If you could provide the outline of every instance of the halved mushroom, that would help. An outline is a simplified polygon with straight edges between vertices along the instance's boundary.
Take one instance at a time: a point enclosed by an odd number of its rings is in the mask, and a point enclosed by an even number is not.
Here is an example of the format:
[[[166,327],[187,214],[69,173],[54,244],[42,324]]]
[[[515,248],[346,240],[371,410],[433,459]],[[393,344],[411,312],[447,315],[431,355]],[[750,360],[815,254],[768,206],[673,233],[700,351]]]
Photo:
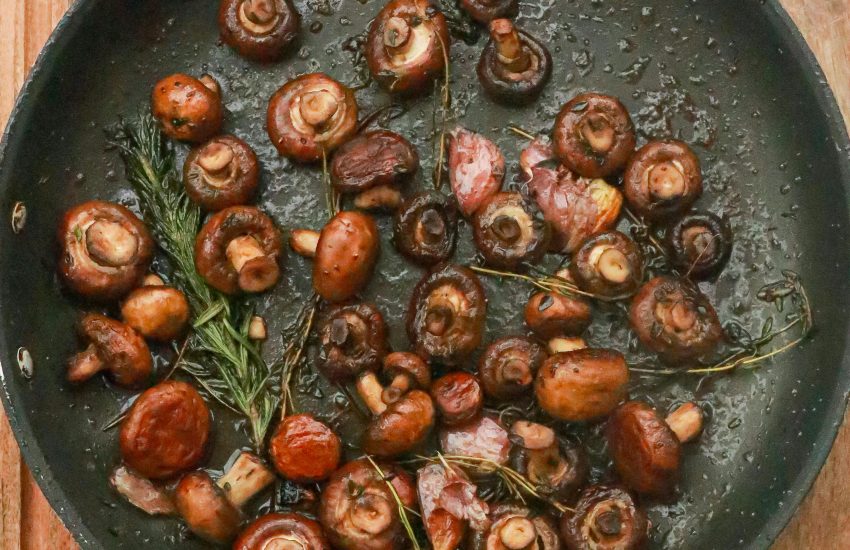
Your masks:
[[[385,478],[364,458],[346,464],[333,474],[322,492],[318,516],[327,536],[334,548],[342,550],[403,550],[407,543],[406,533],[400,520],[396,501],[387,483],[391,483],[403,504],[408,507],[415,506],[416,492],[412,481],[408,474],[398,466],[387,464],[378,464]]]
[[[460,0],[460,6],[465,11],[477,22],[485,26],[495,19],[515,16],[518,12],[519,4],[518,0]]]
[[[588,301],[578,296],[569,296],[556,292],[537,292],[531,296],[524,309],[524,316],[526,324],[537,336],[546,340],[563,336],[578,335],[585,331],[592,321],[592,311]]]
[[[429,90],[431,82],[442,74],[449,55],[450,42],[446,18],[427,0],[391,0],[377,15],[370,26],[366,46],[366,58],[371,74],[382,87],[393,93],[411,94]]]
[[[164,134],[174,139],[196,143],[203,142],[219,132],[222,124],[223,112],[220,88],[211,76],[205,75],[198,79],[185,74],[177,73],[158,81],[154,87],[151,96],[151,110],[153,115],[159,122]]]
[[[702,193],[702,179],[699,160],[693,151],[684,142],[671,140],[669,141],[654,141],[646,144],[631,157],[623,177],[623,187],[627,203],[638,214],[651,221],[656,221],[677,216],[686,212]]]
[[[258,159],[252,148],[244,141],[230,134],[216,137],[190,152],[183,166],[183,180],[188,196],[193,201],[208,211],[215,211],[249,202],[255,194],[259,177]]]
[[[358,108],[353,91],[325,74],[314,73],[301,76],[285,84],[270,98],[267,116],[267,128],[270,139],[281,155],[304,163],[316,162],[326,156],[356,133]]]
[[[331,550],[330,544],[325,536],[319,523],[303,515],[294,513],[269,513],[258,518],[245,528],[234,543],[233,550]]]
[[[190,318],[190,306],[183,292],[175,288],[162,285],[141,286],[130,293],[124,301],[121,307],[121,314],[124,322],[146,338],[161,342],[166,342],[176,338],[185,332]]]
[[[495,341],[489,345],[480,358],[478,364],[478,371],[485,393],[492,398],[502,401],[516,399],[530,394],[536,374],[546,357],[546,352],[539,344],[525,337],[506,337]]]
[[[484,136],[461,127],[457,127],[449,134],[448,157],[448,167],[450,183],[462,214],[469,218],[490,197],[499,192],[505,173],[505,159],[498,146]]]
[[[633,299],[629,312],[630,325],[643,345],[656,353],[666,362],[677,364],[696,360],[713,352],[723,339],[723,330],[715,310],[706,296],[700,292],[697,286],[688,280],[666,276],[660,276],[651,280],[644,285]]]
[[[377,226],[371,216],[355,211],[343,211],[335,215],[322,229],[317,246],[313,266],[313,288],[325,300],[332,303],[342,302],[351,298],[367,285],[379,253],[380,242]]]
[[[324,376],[335,382],[351,381],[364,371],[375,371],[379,369],[382,361],[387,352],[386,329],[383,317],[376,307],[367,303],[332,306],[324,317],[319,333],[321,346],[318,367]]]
[[[549,245],[550,233],[550,226],[542,217],[534,204],[525,200],[519,193],[500,192],[485,199],[475,212],[473,220],[473,234],[476,245],[487,263],[499,268],[516,269],[527,263],[534,264],[539,262],[545,254]]]
[[[443,194],[426,192],[411,196],[402,203],[396,211],[394,224],[393,241],[397,249],[409,259],[421,265],[430,266],[448,260],[454,252],[457,233],[457,209],[455,201],[449,201]]]
[[[177,381],[164,381],[147,390],[138,397],[131,407],[120,428],[120,449],[123,460],[131,468],[148,479],[167,479],[196,466],[204,456],[210,430],[210,414],[206,404],[198,392],[188,383]]]
[[[556,522],[550,516],[533,513],[527,506],[505,503],[501,503],[492,508],[490,514],[491,523],[488,528],[473,532],[468,547],[472,550],[560,550],[561,546]]]
[[[569,267],[571,275],[578,287],[587,292],[610,299],[620,299],[634,294],[643,280],[643,258],[639,248],[633,240],[619,231],[608,231],[591,236],[585,241],[574,255]]]
[[[239,292],[262,292],[275,285],[280,275],[279,258],[282,253],[281,235],[271,218],[255,207],[235,206],[222,210],[211,216],[198,233],[195,245],[195,264],[198,272],[208,284],[222,292],[232,294]]]
[[[554,355],[548,358],[538,372],[535,385],[535,392],[538,404],[546,413],[556,419],[574,422],[595,420],[608,415],[627,395],[629,372],[623,355],[614,350],[586,348]]]
[[[625,166],[634,151],[636,143],[635,129],[628,112],[622,103],[615,97],[594,93],[586,93],[577,96],[564,105],[557,117],[554,129],[554,145],[556,154],[568,168],[581,176],[591,178],[603,178],[618,172]]]
[[[338,467],[341,456],[341,443],[339,437],[326,425],[307,413],[287,416],[277,427],[269,443],[269,455],[276,470],[285,478],[296,483],[316,483],[329,477]]]
[[[147,270],[153,257],[154,243],[145,225],[128,209],[120,205],[103,201],[88,201],[72,208],[65,213],[58,227],[57,236],[61,251],[58,264],[58,272],[65,284],[74,292],[86,298],[102,301],[110,301],[121,297],[137,286]]]
[[[486,297],[478,277],[468,268],[450,264],[444,264],[435,268],[423,277],[415,287],[406,315],[406,326],[408,337],[417,354],[425,358],[432,358],[448,365],[455,365],[470,355],[480,344],[483,334],[486,315]]]
[[[511,428],[514,444],[511,453],[511,463],[514,469],[524,475],[533,482],[540,492],[560,501],[571,501],[586,482],[590,471],[587,455],[581,447],[564,439],[559,439],[551,428],[535,423],[521,420],[514,423]]]
[[[300,17],[290,0],[223,0],[220,5],[218,16],[218,23],[222,41],[234,49],[241,55],[247,58],[263,62],[275,61],[281,57],[290,43],[296,38],[299,29]]]
[[[733,239],[728,220],[707,212],[687,214],[671,226],[666,232],[666,242],[675,266],[692,279],[705,279],[717,274],[723,267],[731,254]]]
[[[503,465],[507,464],[510,458],[511,442],[507,431],[498,419],[486,415],[460,426],[444,427],[439,434],[440,446],[444,455],[455,455],[473,457],[491,461]]]
[[[484,49],[477,67],[478,77],[486,93],[496,101],[512,105],[529,103],[539,95],[550,78],[552,71],[552,58],[546,47],[537,39],[527,32],[516,28],[510,19],[500,18],[491,21],[489,25],[490,40]]]
[[[341,193],[360,193],[379,186],[391,186],[398,185],[418,171],[419,163],[418,154],[410,142],[399,134],[386,130],[380,129],[361,134],[342,145],[334,154],[330,167],[331,180],[335,188]]]
[[[601,550],[636,550],[643,547],[646,541],[649,524],[646,513],[625,488],[617,485],[591,485],[584,490],[577,504],[563,515],[560,525],[561,537],[568,550],[586,550],[590,548]]]
[[[97,313],[88,313],[82,317],[78,325],[78,330],[81,338],[87,346],[85,350],[76,354],[69,362],[66,377],[70,383],[79,383],[87,380],[99,372],[106,372],[111,380],[120,386],[129,388],[141,386],[150,379],[153,368],[151,353],[143,338],[130,326]]]
[[[464,424],[479,417],[483,408],[484,395],[481,385],[475,375],[462,371],[455,371],[439,378],[432,384],[431,393],[444,426],[456,426]]]

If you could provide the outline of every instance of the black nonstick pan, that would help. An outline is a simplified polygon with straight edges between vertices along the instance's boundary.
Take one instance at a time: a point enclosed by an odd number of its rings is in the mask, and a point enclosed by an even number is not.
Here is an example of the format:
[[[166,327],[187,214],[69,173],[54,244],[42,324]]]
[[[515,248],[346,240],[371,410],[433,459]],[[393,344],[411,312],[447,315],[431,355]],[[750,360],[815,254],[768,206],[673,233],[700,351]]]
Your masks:
[[[716,282],[703,285],[722,318],[755,328],[776,311],[756,300],[757,289],[791,269],[802,277],[814,308],[816,330],[811,341],[756,368],[701,379],[693,376],[638,377],[632,393],[662,408],[693,398],[711,413],[700,443],[688,448],[678,501],[651,505],[653,548],[767,548],[797,508],[826,458],[843,415],[850,382],[850,214],[850,145],[839,110],[810,50],[776,0],[641,0],[522,0],[519,24],[546,41],[554,58],[554,77],[538,102],[526,107],[500,108],[481,95],[473,67],[485,39],[453,40],[453,95],[457,122],[488,135],[502,147],[514,175],[521,141],[505,128],[512,123],[530,132],[548,132],[557,109],[579,91],[594,90],[620,96],[636,121],[641,139],[675,137],[691,142],[701,159],[707,188],[699,206],[729,215],[736,241],[730,264]],[[225,129],[251,142],[263,165],[261,205],[284,228],[320,225],[325,207],[320,173],[279,158],[263,128],[268,97],[295,75],[321,70],[353,86],[364,76],[356,61],[356,38],[381,6],[380,0],[296,0],[303,17],[301,38],[284,61],[270,65],[253,65],[218,42],[217,2],[206,0],[145,1],[79,0],[69,11],[46,46],[20,96],[0,148],[0,213],[0,348],[4,403],[24,456],[51,503],[84,548],[202,548],[172,520],[149,519],[112,493],[105,479],[118,458],[115,432],[101,429],[133,395],[96,381],[74,389],[64,382],[64,360],[77,349],[73,326],[80,304],[67,296],[55,279],[54,232],[62,211],[83,200],[101,198],[136,206],[117,154],[107,148],[106,130],[122,116],[133,117],[146,104],[153,82],[170,72],[211,73],[222,83],[227,111]],[[365,294],[396,324],[422,271],[405,263],[385,241],[379,268]],[[310,269],[300,258],[287,258],[284,281],[259,303],[277,335],[308,293]],[[490,334],[521,329],[520,309],[530,289],[520,283],[487,279]],[[405,101],[388,126],[410,137],[430,168],[433,98]],[[248,444],[238,420],[216,409],[217,433],[208,465],[219,468],[236,448]],[[328,418],[334,411],[334,393],[307,370],[299,383],[301,407]],[[589,339],[601,346],[623,347],[628,337],[614,310],[602,309]],[[394,101],[373,84],[356,92],[363,113],[373,111]],[[9,216],[18,201],[26,207],[26,224],[13,230]],[[474,254],[465,229],[456,262],[472,261]],[[407,345],[400,325],[392,325],[392,341],[398,350]],[[263,350],[271,361],[281,348],[273,337]],[[358,431],[354,415],[342,430]],[[382,234],[390,234],[388,218],[380,219]],[[416,185],[430,186],[427,168]]]

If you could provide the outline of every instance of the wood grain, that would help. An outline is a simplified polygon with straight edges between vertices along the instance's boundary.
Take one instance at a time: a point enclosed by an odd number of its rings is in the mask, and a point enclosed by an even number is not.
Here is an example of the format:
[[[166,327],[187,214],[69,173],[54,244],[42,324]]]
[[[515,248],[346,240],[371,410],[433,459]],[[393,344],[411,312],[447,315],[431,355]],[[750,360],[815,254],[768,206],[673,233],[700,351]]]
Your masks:
[[[76,545],[46,501],[22,461],[4,411],[0,410],[0,542],[3,550],[74,549]],[[835,549],[850,547],[850,482],[850,423],[846,419],[827,463],[807,499],[776,544],[773,550],[795,550],[812,548]],[[72,0],[0,0],[0,105],[0,126],[4,126],[17,94],[31,66],[52,29]],[[847,0],[781,0],[815,52],[836,95],[846,120],[850,121],[850,5]]]

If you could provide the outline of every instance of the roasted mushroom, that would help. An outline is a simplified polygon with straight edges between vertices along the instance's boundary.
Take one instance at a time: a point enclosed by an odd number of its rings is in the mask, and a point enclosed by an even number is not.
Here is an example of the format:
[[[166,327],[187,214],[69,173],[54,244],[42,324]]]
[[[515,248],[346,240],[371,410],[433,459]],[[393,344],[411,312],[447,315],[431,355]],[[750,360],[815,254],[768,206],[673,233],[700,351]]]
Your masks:
[[[583,177],[592,178],[603,178],[620,171],[626,164],[634,151],[636,143],[635,129],[627,110],[617,98],[596,93],[588,93],[577,96],[564,105],[556,119],[553,136],[555,152],[562,162],[571,170]]]
[[[687,403],[671,415],[672,419],[669,425],[649,404],[638,401],[629,401],[616,409],[608,420],[606,431],[609,452],[617,472],[628,487],[639,493],[660,497],[669,497],[678,480],[681,457],[681,443],[689,441],[698,435],[702,428],[702,413],[694,403]]]
[[[293,513],[269,513],[258,518],[245,528],[234,543],[233,550],[331,550],[330,544],[327,540],[319,523],[305,516]]]
[[[448,157],[448,167],[450,183],[462,214],[469,218],[490,197],[499,192],[505,173],[505,158],[497,146],[484,136],[458,126],[449,134]]]
[[[396,456],[412,450],[421,444],[432,431],[435,414],[432,399],[426,392],[419,390],[412,390],[405,393],[391,403],[372,409],[375,416],[368,426],[363,436],[363,450],[367,453],[375,456],[387,458]],[[375,403],[375,396],[364,398],[367,403]],[[363,393],[363,385],[358,385],[358,389]],[[371,372],[362,377],[375,376]]]
[[[419,166],[418,154],[410,142],[397,133],[382,129],[364,133],[343,144],[335,153],[330,165],[331,181],[336,190],[342,193],[360,193],[379,186],[396,186],[415,173]]]
[[[716,313],[708,298],[700,292],[697,286],[688,280],[666,276],[660,276],[651,280],[644,285],[633,299],[629,312],[630,325],[643,345],[658,354],[662,360],[671,363],[682,363],[696,360],[713,352],[723,339],[723,330]]]
[[[571,276],[579,288],[594,295],[610,299],[620,299],[634,294],[643,280],[643,258],[639,248],[634,241],[619,231],[608,231],[594,235],[587,239],[575,253],[569,268]]]
[[[518,0],[460,0],[460,6],[465,11],[477,22],[483,25],[489,24],[492,20],[500,18],[511,17],[517,14],[519,6]]]
[[[444,15],[427,0],[391,0],[374,19],[369,29],[366,46],[366,59],[372,76],[385,89],[393,93],[412,94],[429,90],[431,82],[442,74],[448,60],[450,43],[447,23]]]
[[[475,212],[473,220],[473,234],[476,245],[483,255],[486,262],[495,267],[514,270],[527,263],[534,264],[539,262],[545,254],[549,245],[550,233],[550,226],[542,217],[534,204],[525,200],[519,193],[500,192],[485,199]]]
[[[237,206],[224,209],[211,216],[198,233],[195,245],[195,264],[198,272],[212,287],[230,295],[238,292],[262,292],[275,285],[280,275],[279,258],[282,252],[281,236],[272,219],[255,207]]]
[[[572,501],[586,481],[589,474],[589,463],[586,454],[581,447],[565,440],[558,439],[551,428],[535,423],[521,420],[514,423],[511,429],[514,445],[511,451],[511,464],[515,470],[523,474],[538,487],[540,492],[560,501]]]
[[[255,194],[259,177],[258,159],[252,148],[242,140],[230,135],[216,137],[190,152],[183,166],[183,180],[188,196],[193,201],[208,211],[215,211],[249,202]]]
[[[733,238],[728,220],[707,212],[687,214],[671,226],[666,232],[666,241],[673,264],[691,279],[706,279],[718,273],[723,267],[731,254]]]
[[[496,101],[510,105],[525,104],[534,100],[541,92],[552,75],[552,58],[546,47],[537,39],[525,31],[517,29],[510,19],[501,18],[492,20],[489,25],[490,40],[484,49],[477,67],[478,78],[487,94]]]
[[[397,249],[408,258],[420,265],[431,266],[449,259],[454,252],[457,233],[457,210],[455,201],[448,201],[443,194],[425,192],[410,197],[404,201],[396,211],[394,224],[393,241]]]
[[[341,456],[341,443],[339,437],[325,424],[317,420],[307,413],[287,416],[277,427],[269,443],[269,454],[275,469],[285,478],[296,483],[316,483],[329,477],[338,467]]]
[[[616,485],[591,485],[584,490],[577,504],[563,515],[560,525],[561,537],[568,550],[586,550],[590,548],[598,550],[637,550],[645,545],[649,523],[645,512],[626,489]]]
[[[87,345],[86,349],[71,358],[66,375],[67,380],[72,383],[79,383],[87,380],[99,372],[106,372],[111,380],[119,386],[131,388],[143,385],[150,378],[152,371],[152,360],[150,352],[143,338],[132,328],[128,325],[96,313],[88,313],[81,318],[78,329],[81,338]]]
[[[407,352],[395,352],[387,355],[383,362],[383,375],[392,382],[382,392],[381,399],[386,404],[391,404],[397,400],[410,389],[416,389],[429,390],[431,386],[431,372],[429,367],[418,355]]]
[[[121,314],[124,322],[146,338],[161,342],[166,342],[176,338],[185,332],[190,318],[190,306],[183,292],[175,288],[162,285],[147,285],[138,288],[131,292],[124,301],[121,307]]]
[[[475,375],[462,371],[457,371],[445,375],[434,382],[431,388],[431,393],[444,426],[457,426],[468,422],[480,416],[483,406],[484,395],[481,385]]]
[[[486,529],[473,532],[468,547],[472,550],[560,550],[561,546],[556,522],[549,516],[535,514],[525,506],[506,503],[496,505],[490,510],[491,525]]]
[[[408,337],[416,353],[426,358],[431,358],[448,365],[455,365],[471,354],[481,342],[486,314],[486,297],[478,277],[468,268],[450,264],[443,264],[434,268],[419,281],[414,290],[406,315],[406,328]]]
[[[478,372],[485,393],[492,398],[502,401],[515,399],[530,395],[535,376],[541,365],[546,358],[546,352],[539,344],[527,338],[518,336],[502,338],[491,343],[479,359]]]
[[[121,426],[120,433],[120,450],[125,463],[140,474],[149,479],[167,479],[196,466],[204,456],[206,444],[210,433],[210,414],[206,404],[197,391],[188,383],[177,381],[164,381],[147,390],[136,399]]]
[[[318,516],[327,536],[334,548],[342,550],[403,550],[407,543],[406,533],[400,520],[395,497],[386,483],[391,483],[403,505],[409,507],[415,506],[416,493],[412,480],[404,470],[394,465],[378,464],[383,475],[365,459],[347,463],[333,474],[322,492]]]
[[[313,73],[301,76],[285,84],[270,98],[267,116],[267,128],[270,139],[281,155],[302,162],[308,163],[320,160],[354,135],[356,131],[358,110],[353,91],[325,74]]]
[[[234,49],[241,55],[247,58],[262,62],[275,61],[281,57],[290,43],[296,38],[299,29],[300,17],[290,0],[221,0],[218,16],[218,23],[222,41]]]
[[[490,461],[502,465],[507,464],[510,458],[511,444],[508,433],[499,420],[488,416],[482,416],[477,419],[460,426],[445,427],[439,432],[440,447],[445,455],[455,455],[472,457]]]
[[[219,132],[222,124],[223,112],[220,88],[211,76],[203,75],[199,80],[189,75],[177,73],[169,76],[157,82],[153,89],[151,97],[151,110],[154,117],[158,120],[163,131],[167,136],[178,140],[197,143],[205,141]]]
[[[683,141],[652,141],[643,146],[631,157],[623,177],[623,185],[626,201],[633,211],[650,221],[657,221],[677,216],[686,212],[702,193],[702,179],[699,160],[693,151]]]
[[[578,296],[569,296],[556,292],[537,292],[531,296],[524,309],[524,316],[526,324],[536,335],[545,340],[565,336],[572,336],[580,334],[585,331],[592,321],[592,313],[590,305],[586,300]]]
[[[535,392],[538,404],[546,413],[556,419],[574,422],[595,420],[608,415],[626,397],[629,372],[623,355],[614,350],[586,348],[554,355],[548,358],[538,372],[535,385]]]
[[[386,328],[383,317],[376,307],[367,303],[332,306],[324,317],[319,333],[321,346],[318,367],[324,376],[335,382],[344,382],[354,380],[361,372],[378,370],[387,351]]]
[[[467,529],[467,521],[463,515],[455,516],[444,508],[443,504],[451,506],[444,497],[446,487],[454,485],[471,485],[462,472],[456,469],[447,469],[443,464],[431,463],[425,465],[417,471],[417,492],[422,519],[426,534],[434,550],[456,550],[464,539]],[[468,511],[472,506],[466,506]]]
[[[335,215],[322,229],[316,250],[313,266],[313,288],[325,300],[332,303],[342,302],[351,298],[367,284],[378,257],[380,241],[376,224],[369,215],[353,211],[343,211]]]
[[[57,236],[61,251],[58,264],[58,272],[63,281],[73,292],[86,298],[102,301],[118,299],[139,284],[153,257],[154,243],[145,225],[128,209],[118,204],[101,201],[89,201],[73,207],[64,214],[57,231]]]
[[[358,194],[354,198],[353,203],[354,207],[362,210],[373,211],[385,211],[394,212],[401,205],[403,198],[401,191],[396,186],[390,185],[380,185],[368,189]]]

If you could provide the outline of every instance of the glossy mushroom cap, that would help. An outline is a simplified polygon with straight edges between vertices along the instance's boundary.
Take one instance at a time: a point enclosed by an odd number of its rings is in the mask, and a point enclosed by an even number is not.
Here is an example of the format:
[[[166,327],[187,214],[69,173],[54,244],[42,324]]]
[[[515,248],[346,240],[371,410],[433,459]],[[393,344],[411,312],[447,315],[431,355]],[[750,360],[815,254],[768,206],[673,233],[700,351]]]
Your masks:
[[[594,235],[585,241],[574,255],[569,268],[571,276],[579,288],[592,294],[610,299],[617,299],[629,296],[635,293],[642,282],[644,273],[643,258],[639,248],[633,240],[618,231],[609,231]]]
[[[552,58],[545,46],[538,40],[527,32],[516,28],[509,19],[499,18],[491,21],[489,25],[490,40],[484,49],[477,67],[478,78],[485,92],[496,101],[507,104],[526,104],[537,98],[551,77],[552,69]]]
[[[319,523],[303,515],[294,513],[271,513],[259,517],[245,528],[234,543],[233,550],[331,550],[331,547]]]
[[[178,73],[169,76],[156,83],[151,94],[151,110],[153,115],[159,122],[164,134],[178,140],[196,143],[203,142],[219,132],[222,124],[223,112],[220,89],[218,85],[210,76],[206,75],[198,79],[188,75]]]
[[[518,0],[460,0],[460,6],[465,11],[477,22],[483,25],[487,25],[494,19],[509,17],[516,15],[518,11],[519,4]]]
[[[650,221],[666,219],[685,213],[702,194],[702,178],[699,159],[687,144],[679,141],[655,141],[646,144],[631,157],[623,177],[623,187],[626,200],[634,212]]]
[[[316,483],[329,477],[338,467],[341,456],[341,443],[339,437],[326,425],[307,414],[297,414],[285,418],[277,427],[269,443],[269,453],[276,470],[285,478],[296,483]]]
[[[511,428],[514,444],[511,453],[511,464],[513,468],[524,475],[538,487],[541,492],[563,502],[573,500],[589,478],[590,467],[586,452],[578,445],[568,441],[559,439],[551,428],[528,421],[517,421]]]
[[[404,200],[395,213],[394,224],[393,241],[397,249],[408,258],[420,265],[431,266],[450,259],[454,252],[457,233],[457,211],[456,202],[448,200],[443,194],[426,192],[414,195]]]
[[[356,133],[358,108],[353,91],[325,74],[313,73],[301,76],[287,83],[276,92],[269,101],[267,117],[267,128],[270,139],[281,155],[306,163],[320,161]]]
[[[389,404],[384,412],[370,422],[363,437],[363,450],[369,454],[384,458],[394,457],[409,451],[420,445],[430,433],[434,423],[435,414],[433,402],[428,394],[420,390],[411,390]]]
[[[419,159],[416,150],[409,141],[397,133],[381,129],[360,134],[342,145],[335,153],[330,165],[331,180],[335,188],[341,193],[359,193],[378,186],[389,185],[393,186],[402,183],[419,169]]]
[[[128,209],[120,205],[103,201],[88,201],[72,208],[64,214],[57,230],[60,253],[58,264],[59,275],[68,288],[82,297],[99,301],[110,301],[121,297],[138,285],[148,268],[153,257],[154,243],[145,225]]]
[[[562,539],[568,550],[584,550],[591,548],[602,550],[637,550],[643,547],[646,541],[649,523],[645,512],[626,489],[617,485],[591,485],[584,490],[573,511],[567,511],[562,518],[560,525]]]
[[[587,300],[578,296],[568,296],[554,292],[537,292],[531,296],[524,309],[524,316],[526,324],[536,335],[545,340],[566,336],[574,336],[583,333],[592,322],[592,313],[590,305]]]
[[[187,329],[191,312],[189,304],[183,292],[175,288],[162,285],[139,287],[130,293],[124,301],[121,307],[121,315],[125,322],[143,336],[152,340],[162,342],[167,342],[176,338],[184,333]]]
[[[431,392],[443,425],[454,426],[464,424],[479,417],[483,408],[484,394],[480,383],[474,375],[463,371],[454,371],[436,380],[432,385]]]
[[[672,225],[666,232],[666,243],[675,266],[689,278],[696,279],[706,279],[720,272],[726,263],[731,253],[733,242],[733,237],[728,220],[707,212],[698,213],[694,212],[686,215]]]
[[[535,376],[546,357],[546,352],[539,344],[525,337],[506,337],[495,341],[489,345],[480,358],[478,364],[478,371],[484,391],[488,396],[501,401],[517,399],[531,394]]]
[[[322,374],[334,382],[351,381],[364,371],[377,371],[380,367],[383,359],[387,352],[386,329],[383,317],[376,307],[367,303],[339,305],[331,307],[325,315],[319,333],[321,346],[318,367]]]
[[[487,263],[495,267],[513,270],[519,268],[526,263],[534,264],[540,261],[548,250],[550,235],[550,226],[542,217],[534,204],[525,200],[519,193],[500,192],[486,199],[476,210],[473,220],[473,234],[476,245]]]
[[[373,218],[369,215],[354,211],[343,211],[335,215],[323,228],[320,235],[313,264],[313,288],[325,300],[332,303],[342,302],[353,297],[366,286],[370,278],[379,253],[380,243],[377,227]]]
[[[149,380],[153,369],[151,355],[147,345],[142,337],[128,325],[96,313],[90,313],[83,316],[79,322],[78,329],[81,338],[87,346],[85,350],[77,354],[69,361],[66,377],[70,383],[80,383],[103,371],[107,372],[111,380],[122,387],[139,387]]]
[[[185,475],[175,487],[175,502],[178,511],[194,534],[207,541],[219,544],[229,543],[236,536],[243,518],[239,510],[228,501],[223,492],[212,480],[207,472],[197,471]]]
[[[635,129],[627,110],[617,98],[596,93],[585,93],[574,98],[564,105],[556,119],[553,136],[555,152],[562,162],[571,170],[584,177],[593,178],[603,178],[618,172],[623,169],[634,151],[636,143]]]
[[[445,63],[449,55],[450,41],[446,19],[428,0],[391,0],[377,15],[370,26],[366,46],[366,59],[372,76],[384,88],[392,93],[413,94],[430,90],[432,81],[443,74]]]
[[[192,201],[209,211],[217,211],[228,207],[246,204],[253,198],[257,187],[259,176],[258,160],[253,150],[247,143],[233,136],[225,135],[216,137],[191,151],[187,157],[183,167],[183,181],[188,195]]]
[[[279,258],[282,253],[282,238],[273,221],[255,206],[236,206],[224,209],[211,216],[198,233],[195,245],[195,263],[197,271],[212,287],[227,294],[242,292],[262,292],[275,285],[280,275]]]
[[[218,16],[218,23],[222,41],[234,49],[243,57],[262,62],[270,62],[281,58],[289,45],[297,36],[300,23],[300,16],[293,6],[290,0],[221,0]]]

